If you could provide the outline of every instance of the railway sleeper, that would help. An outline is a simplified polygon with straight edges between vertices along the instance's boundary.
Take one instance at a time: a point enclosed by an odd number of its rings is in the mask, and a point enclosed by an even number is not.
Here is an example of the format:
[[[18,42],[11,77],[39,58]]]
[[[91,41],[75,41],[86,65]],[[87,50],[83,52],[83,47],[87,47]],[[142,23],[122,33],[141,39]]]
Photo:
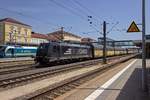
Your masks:
[[[72,85],[79,86],[81,84],[77,83],[72,83]]]
[[[62,94],[66,93],[67,92],[63,89],[59,89],[61,90],[57,90]]]
[[[57,90],[58,91],[53,91],[53,95],[54,94],[58,96],[62,95],[62,93]]]
[[[15,81],[22,81],[19,79],[15,79]]]
[[[3,85],[4,83],[4,85],[9,83],[5,81],[3,81],[0,85]]]
[[[65,86],[64,89],[65,91],[69,91],[73,88],[66,86]]]
[[[15,82],[16,81],[10,80],[8,81],[3,81],[0,85],[0,86],[4,86]]]
[[[24,77],[20,78],[20,80],[27,80],[25,79],[27,78]]]
[[[26,79],[31,79],[32,77],[31,76],[27,76]]]
[[[78,87],[77,86],[72,84],[68,84],[69,87],[71,87],[71,89]]]
[[[63,86],[58,89],[56,89],[62,93],[66,93],[67,90],[66,90],[64,86]]]
[[[48,95],[54,99],[55,98],[61,95],[59,94],[56,93],[56,92],[52,92],[48,94],[46,95]]]
[[[35,78],[37,76],[33,75],[31,77]]]
[[[53,100],[54,98],[48,95],[46,95],[40,100],[44,100],[42,99],[47,100]]]

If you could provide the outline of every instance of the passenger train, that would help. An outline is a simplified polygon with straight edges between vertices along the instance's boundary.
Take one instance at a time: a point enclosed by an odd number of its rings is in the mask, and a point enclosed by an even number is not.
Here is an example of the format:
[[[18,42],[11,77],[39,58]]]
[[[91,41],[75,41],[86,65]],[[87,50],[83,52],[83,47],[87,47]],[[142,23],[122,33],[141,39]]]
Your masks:
[[[35,60],[37,63],[44,64],[57,61],[69,60],[80,59],[91,59],[103,57],[103,46],[96,43],[87,44],[75,43],[59,42],[52,42],[48,43],[41,43],[37,50],[37,54],[36,55]],[[117,48],[107,47],[107,56],[113,56],[127,54],[133,53],[137,53],[139,51],[134,49]]]
[[[37,47],[33,47],[23,46],[13,46],[5,45],[1,45],[0,48],[0,58],[6,58],[10,57],[8,58],[13,57],[31,57],[36,56]]]

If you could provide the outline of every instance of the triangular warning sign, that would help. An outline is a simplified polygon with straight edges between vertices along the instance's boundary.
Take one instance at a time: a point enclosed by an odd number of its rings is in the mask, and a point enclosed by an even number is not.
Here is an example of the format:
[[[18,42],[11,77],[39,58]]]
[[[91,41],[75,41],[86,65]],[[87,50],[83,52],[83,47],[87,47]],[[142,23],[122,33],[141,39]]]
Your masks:
[[[133,21],[127,31],[128,32],[140,32],[140,31],[135,22]]]

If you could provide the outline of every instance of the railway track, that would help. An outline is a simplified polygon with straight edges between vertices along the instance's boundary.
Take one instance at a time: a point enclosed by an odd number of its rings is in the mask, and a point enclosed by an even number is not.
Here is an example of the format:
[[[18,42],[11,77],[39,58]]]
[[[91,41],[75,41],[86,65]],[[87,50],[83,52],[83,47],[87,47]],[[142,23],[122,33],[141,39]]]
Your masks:
[[[130,57],[128,58],[126,58],[116,62],[112,62],[111,64],[105,65],[101,68],[99,70],[95,70],[91,72],[89,72],[85,74],[80,76],[74,77],[71,79],[69,79],[64,81],[59,84],[57,82],[56,86],[48,87],[48,88],[43,90],[39,92],[37,92],[33,94],[28,95],[26,98],[24,97],[18,97],[21,98],[27,99],[34,100],[52,100],[58,97],[59,96],[60,96],[69,91],[76,88],[77,87],[86,82],[105,72],[110,69],[111,69],[111,67],[117,64],[125,61],[130,59]]]
[[[18,61],[6,63],[7,62],[1,63],[0,64],[0,75],[8,74],[12,73],[21,72],[33,69],[36,68],[34,66],[35,62],[30,60],[29,61],[25,60],[26,61]]]
[[[33,61],[26,61],[22,62],[18,61],[20,62],[15,63],[17,62],[12,62],[9,64],[5,65],[1,65],[0,70],[0,75],[8,74],[12,73],[16,73],[20,72],[27,71],[35,69],[35,67],[39,66],[37,67],[41,68],[39,67],[44,67],[42,66],[35,65],[35,62]],[[117,56],[115,57],[110,57],[106,59],[109,60],[114,58],[116,59],[122,56]],[[51,67],[53,66],[55,65],[51,65]]]
[[[15,58],[0,58],[0,63],[6,63],[13,62],[26,61],[30,61],[34,60],[34,58],[28,57],[15,57],[17,58],[13,57]]]
[[[16,68],[17,67],[29,65],[34,64],[34,61],[32,60],[24,60],[20,61],[10,61],[4,62],[0,62],[0,70],[3,69]]]
[[[30,83],[36,81],[48,78],[49,77],[51,77],[66,73],[67,72],[69,72],[83,68],[85,68],[82,66],[90,66],[95,65],[103,61],[100,59],[96,59],[98,60],[93,60],[87,61],[76,63],[64,65],[57,66],[46,68],[36,69],[22,72],[9,74],[5,75],[0,75],[0,89],[2,90],[11,88],[19,86]],[[110,60],[109,58],[110,62],[114,62],[114,57],[113,56]],[[118,58],[119,57],[115,58],[118,59]],[[113,61],[112,60],[113,58]]]
[[[34,65],[33,64],[30,64],[26,65],[21,65],[16,67],[5,69],[7,68],[3,69],[0,69],[0,75],[3,75],[8,74],[21,72],[35,69]]]
[[[76,63],[64,65],[57,66],[45,68],[31,70],[17,73],[14,73],[6,75],[1,75],[0,78],[1,76],[0,81],[0,88],[5,88],[9,87],[8,88],[16,86],[17,83],[17,86],[29,83],[34,81],[34,79],[36,79],[35,81],[39,80],[37,79],[42,79],[47,77],[54,76],[58,74],[65,73],[67,71],[74,70],[82,67],[83,66],[89,66],[91,62],[91,65],[98,63],[103,60],[99,59],[99,60],[95,60],[89,61],[81,62],[77,64]]]

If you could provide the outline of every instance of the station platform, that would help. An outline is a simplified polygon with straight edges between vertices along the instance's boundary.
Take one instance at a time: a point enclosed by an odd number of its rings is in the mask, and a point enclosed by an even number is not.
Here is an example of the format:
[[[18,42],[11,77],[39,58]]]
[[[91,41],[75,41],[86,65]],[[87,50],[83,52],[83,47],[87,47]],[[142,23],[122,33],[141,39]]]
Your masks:
[[[115,67],[112,69],[102,74],[90,81],[67,93],[55,99],[58,100],[150,100],[150,99],[147,92],[146,94],[142,89],[141,81],[142,69],[142,60],[140,59],[132,59],[128,61]],[[147,61],[147,68],[150,68],[150,59],[148,60]]]
[[[34,58],[28,57],[18,57],[14,58],[0,58],[0,63],[4,62],[8,62],[19,61],[30,60],[34,60]]]

